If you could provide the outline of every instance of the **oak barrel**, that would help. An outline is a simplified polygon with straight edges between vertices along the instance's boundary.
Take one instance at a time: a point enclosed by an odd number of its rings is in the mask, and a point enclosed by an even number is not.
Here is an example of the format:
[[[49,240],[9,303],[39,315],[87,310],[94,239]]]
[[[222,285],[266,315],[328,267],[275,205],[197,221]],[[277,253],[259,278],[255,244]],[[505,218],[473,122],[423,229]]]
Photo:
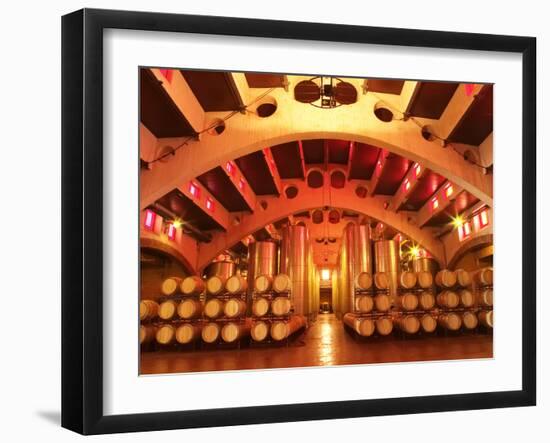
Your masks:
[[[218,295],[224,292],[226,279],[222,276],[215,275],[211,277],[206,281],[206,289],[209,294],[214,295]]]
[[[354,314],[348,313],[343,316],[343,322],[352,329],[358,334],[362,336],[370,336],[374,333],[375,327],[374,320],[368,318],[364,318],[358,317]]]
[[[273,277],[269,275],[260,275],[254,279],[254,291],[258,293],[265,293],[271,290],[273,282]]]
[[[364,295],[360,296],[356,296],[355,303],[355,310],[361,313],[366,313],[371,312],[374,306],[374,300],[372,296],[367,295]]]
[[[257,317],[261,317],[267,314],[269,310],[269,302],[266,298],[262,297],[261,297],[254,299],[252,303],[252,314]]]
[[[431,288],[433,285],[433,275],[428,271],[420,271],[416,273],[418,285],[422,288],[427,289]]]
[[[202,312],[202,305],[200,301],[191,298],[181,301],[177,308],[177,313],[180,318],[184,319],[188,319],[197,318]]]
[[[420,308],[425,310],[429,310],[433,308],[435,305],[435,299],[434,295],[430,292],[428,292],[422,291],[418,296],[418,303]]]
[[[213,319],[217,318],[221,316],[223,312],[223,308],[224,304],[222,300],[217,299],[213,298],[214,299],[207,300],[204,306],[204,315],[209,318]]]
[[[399,286],[405,289],[410,289],[412,288],[416,285],[417,281],[416,273],[408,271],[403,271],[399,276]]]
[[[271,324],[270,333],[271,337],[276,341],[282,340],[288,337],[298,330],[305,326],[305,317],[296,315],[291,317],[288,321],[276,321]]]
[[[149,320],[153,319],[158,316],[159,304],[152,300],[141,300],[139,307],[139,314],[140,320]]]
[[[474,275],[475,282],[481,285],[492,285],[493,283],[493,268],[491,267],[488,267],[478,270]]]
[[[424,331],[428,333],[434,332],[437,326],[437,322],[435,318],[430,314],[425,314],[421,317],[420,322],[421,326]]]
[[[186,323],[177,327],[175,334],[176,341],[181,344],[187,344],[192,342],[197,339],[200,335],[200,328],[198,325],[194,325],[190,323]]]
[[[367,290],[371,288],[373,284],[373,278],[371,273],[367,272],[360,272],[356,277],[355,283],[356,287],[357,288],[361,290]]]
[[[465,269],[457,269],[456,271],[455,269],[456,278],[458,285],[462,287],[466,287],[470,286],[472,281],[471,276],[469,272],[464,270]]]
[[[158,328],[155,338],[158,343],[162,345],[166,345],[170,344],[174,341],[175,337],[175,328],[171,325],[163,325]]]
[[[162,282],[161,287],[161,293],[166,296],[171,296],[176,294],[179,293],[180,289],[180,285],[182,281],[182,279],[178,277],[169,277]]]
[[[493,311],[491,310],[489,311],[483,311],[479,312],[478,317],[480,323],[486,327],[491,328],[493,328]]]
[[[232,343],[246,336],[250,333],[251,323],[247,321],[248,322],[242,323],[228,322],[222,327],[221,334],[222,340],[227,343]]]
[[[392,332],[393,328],[393,322],[391,318],[392,317],[381,317],[376,320],[376,329],[379,334],[384,336],[388,335]]]
[[[440,315],[438,319],[438,323],[444,328],[451,331],[455,331],[459,330],[462,324],[461,318],[458,314],[454,313],[447,313]]]
[[[273,290],[278,293],[289,292],[291,289],[291,282],[290,277],[286,274],[279,274],[273,278]]]
[[[208,323],[202,328],[201,333],[202,340],[206,343],[214,343],[218,338],[219,337],[221,328],[220,327],[217,323],[211,322],[209,323]]]
[[[225,287],[228,293],[233,294],[241,294],[247,291],[247,286],[248,288],[247,282],[245,278],[239,274],[237,274],[228,278],[226,282]]]
[[[460,304],[460,299],[457,293],[453,291],[449,290],[445,290],[437,295],[437,304],[442,307],[447,308],[455,308]]]
[[[461,305],[465,307],[472,307],[475,303],[475,298],[473,294],[470,290],[466,289],[460,289],[458,293],[460,300]]]
[[[476,328],[478,324],[478,319],[474,312],[466,311],[468,312],[464,312],[462,316],[462,320],[463,324],[466,329],[474,329]]]
[[[405,310],[410,311],[415,310],[418,306],[418,298],[415,294],[411,293],[406,293],[397,297],[397,305],[401,308]]]
[[[478,294],[478,304],[485,307],[489,307],[493,305],[493,289],[491,288],[485,288],[487,289],[482,289]]]
[[[241,316],[246,313],[247,306],[245,301],[237,298],[232,298],[227,301],[224,305],[223,311],[225,316],[229,318],[235,318]]]
[[[252,326],[251,328],[251,332],[250,333],[253,340],[257,342],[261,342],[261,341],[265,340],[268,335],[269,331],[269,325],[264,321],[255,321]]]
[[[388,289],[390,285],[390,277],[387,273],[383,272],[378,272],[374,274],[374,284],[377,289]]]
[[[140,344],[149,343],[155,340],[156,331],[156,327],[151,325],[140,325],[140,329],[139,334]]]
[[[190,296],[199,295],[203,293],[205,289],[205,281],[198,276],[189,276],[184,279],[180,285],[180,289],[182,294]]]
[[[384,294],[379,294],[374,297],[374,301],[376,309],[376,310],[385,312],[389,310],[391,306],[391,300],[389,296]]]
[[[443,269],[438,272],[435,279],[436,285],[442,288],[449,288],[453,287],[456,283],[456,274],[452,271],[447,269]]]
[[[419,331],[420,327],[420,321],[416,316],[412,315],[407,315],[407,316],[400,318],[398,322],[398,325],[401,330],[409,334],[415,334]]]
[[[279,316],[283,316],[289,314],[291,309],[291,300],[287,297],[279,296],[274,299],[271,304],[271,310],[274,315]]]
[[[177,310],[177,302],[173,300],[169,300],[162,302],[159,306],[158,315],[161,319],[165,320],[169,320],[173,318],[176,314]]]

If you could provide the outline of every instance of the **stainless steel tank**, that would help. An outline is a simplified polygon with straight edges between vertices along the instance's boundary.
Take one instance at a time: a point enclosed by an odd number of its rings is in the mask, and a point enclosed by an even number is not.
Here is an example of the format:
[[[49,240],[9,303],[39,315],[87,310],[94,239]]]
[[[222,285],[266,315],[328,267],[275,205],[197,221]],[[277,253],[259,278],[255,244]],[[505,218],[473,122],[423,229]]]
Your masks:
[[[221,260],[217,260],[213,262],[207,267],[206,272],[206,277],[209,278],[213,276],[217,276],[221,277],[225,280],[235,274],[236,270],[236,265],[234,261],[225,258]]]
[[[339,304],[340,312],[344,314],[352,310],[351,298],[352,296],[351,274],[353,273],[352,259],[353,253],[353,240],[354,236],[352,224],[348,224],[343,232],[339,261]]]
[[[302,315],[308,315],[309,296],[308,289],[309,284],[308,265],[308,235],[306,226],[296,225],[291,225],[283,228],[282,236],[281,259],[281,263],[280,272],[288,274],[292,284],[292,290],[291,294],[295,313]]]
[[[355,276],[362,272],[367,272],[372,274],[373,266],[372,247],[370,233],[370,227],[367,225],[358,225],[354,226],[356,246],[354,250],[355,255],[353,259],[355,265],[354,268]]]
[[[399,264],[399,250],[397,242],[393,240],[379,240],[374,243],[375,271],[378,272],[383,272],[389,274],[390,278],[390,295],[394,297],[396,296],[398,284]]]
[[[277,244],[273,241],[261,241],[257,242],[251,242],[248,247],[249,254],[248,261],[248,272],[249,276],[252,274],[254,278],[260,275],[275,275],[277,271]],[[249,286],[253,286],[253,280],[249,281]]]
[[[431,258],[423,257],[412,258],[412,271],[415,272],[427,271],[431,273],[435,280],[435,276],[440,269],[440,267],[438,263],[435,259]]]

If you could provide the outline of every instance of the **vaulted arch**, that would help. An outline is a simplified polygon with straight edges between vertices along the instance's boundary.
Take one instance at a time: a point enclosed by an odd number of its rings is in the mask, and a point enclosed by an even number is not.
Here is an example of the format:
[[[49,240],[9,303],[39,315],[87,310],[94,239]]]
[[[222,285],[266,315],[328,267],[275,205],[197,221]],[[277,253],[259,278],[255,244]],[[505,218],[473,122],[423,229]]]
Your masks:
[[[382,122],[375,117],[373,112],[377,99],[372,95],[365,96],[354,105],[325,110],[295,102],[290,95],[282,91],[275,91],[279,110],[270,118],[261,118],[252,113],[238,114],[226,122],[226,130],[220,135],[203,134],[198,140],[190,141],[164,162],[158,162],[141,174],[141,208],[145,207],[175,188],[201,174],[227,162],[267,147],[298,140],[324,139],[340,139],[373,145],[418,162],[445,177],[492,207],[492,176],[484,174],[482,169],[466,160],[451,148],[443,148],[440,142],[424,140],[417,124],[410,120],[396,120],[388,123]],[[186,139],[157,139],[157,148],[168,146],[177,147]],[[210,113],[212,118],[225,116],[223,114]]]
[[[394,212],[387,209],[387,198],[380,196],[368,196],[364,198],[358,197],[354,191],[356,185],[348,182],[344,188],[338,189],[332,188],[328,198],[329,193],[323,192],[323,188],[314,189],[310,188],[302,181],[285,181],[285,186],[294,186],[298,190],[296,197],[292,198],[270,196],[262,199],[265,208],[258,205],[253,215],[243,213],[238,215],[240,223],[234,224],[225,232],[216,232],[210,243],[200,243],[198,253],[197,268],[201,269],[221,252],[231,247],[248,235],[271,223],[301,211],[308,211],[316,208],[331,207],[333,201],[338,203],[333,206],[369,216],[378,220],[383,220],[388,225],[412,239],[426,249],[442,265],[446,264],[443,244],[438,238],[434,237],[429,229],[422,229],[415,225],[414,215],[406,212]]]

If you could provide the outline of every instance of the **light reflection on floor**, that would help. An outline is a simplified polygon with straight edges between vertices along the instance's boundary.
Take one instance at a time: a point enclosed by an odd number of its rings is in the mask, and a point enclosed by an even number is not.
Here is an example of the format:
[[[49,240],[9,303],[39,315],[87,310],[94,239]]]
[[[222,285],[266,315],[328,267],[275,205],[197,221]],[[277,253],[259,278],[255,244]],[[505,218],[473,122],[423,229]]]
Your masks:
[[[268,347],[188,352],[161,351],[157,352],[143,352],[141,360],[141,374],[167,373],[279,368],[393,362],[479,358],[491,358],[493,353],[492,337],[483,335],[468,335],[453,337],[433,337],[409,339],[405,340],[387,337],[365,341],[355,340],[349,333],[345,332],[341,322],[337,320],[333,314],[321,314],[307,331],[294,339],[289,347]]]

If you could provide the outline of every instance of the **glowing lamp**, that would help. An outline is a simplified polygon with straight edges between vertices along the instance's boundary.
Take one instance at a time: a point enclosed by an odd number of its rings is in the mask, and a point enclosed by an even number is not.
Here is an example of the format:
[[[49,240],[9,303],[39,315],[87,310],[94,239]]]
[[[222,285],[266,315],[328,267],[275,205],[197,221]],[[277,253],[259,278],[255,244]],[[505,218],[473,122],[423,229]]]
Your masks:
[[[321,279],[325,281],[328,281],[330,278],[330,270],[328,269],[322,269],[321,274]]]
[[[464,220],[462,216],[461,215],[457,215],[457,216],[452,218],[452,223],[455,228],[457,228],[457,229],[462,227],[464,223]]]
[[[189,192],[193,197],[198,198],[200,197],[200,189],[198,185],[193,182],[190,182],[189,187]]]
[[[432,209],[433,211],[437,210],[438,206],[439,208],[439,203],[437,198],[434,198],[431,203],[432,203]]]
[[[411,185],[408,179],[405,179],[404,183],[404,187],[405,191],[408,191],[410,189]]]
[[[144,225],[147,230],[151,230],[151,232],[154,228],[156,217],[156,213],[151,210],[147,209],[146,211]]]

